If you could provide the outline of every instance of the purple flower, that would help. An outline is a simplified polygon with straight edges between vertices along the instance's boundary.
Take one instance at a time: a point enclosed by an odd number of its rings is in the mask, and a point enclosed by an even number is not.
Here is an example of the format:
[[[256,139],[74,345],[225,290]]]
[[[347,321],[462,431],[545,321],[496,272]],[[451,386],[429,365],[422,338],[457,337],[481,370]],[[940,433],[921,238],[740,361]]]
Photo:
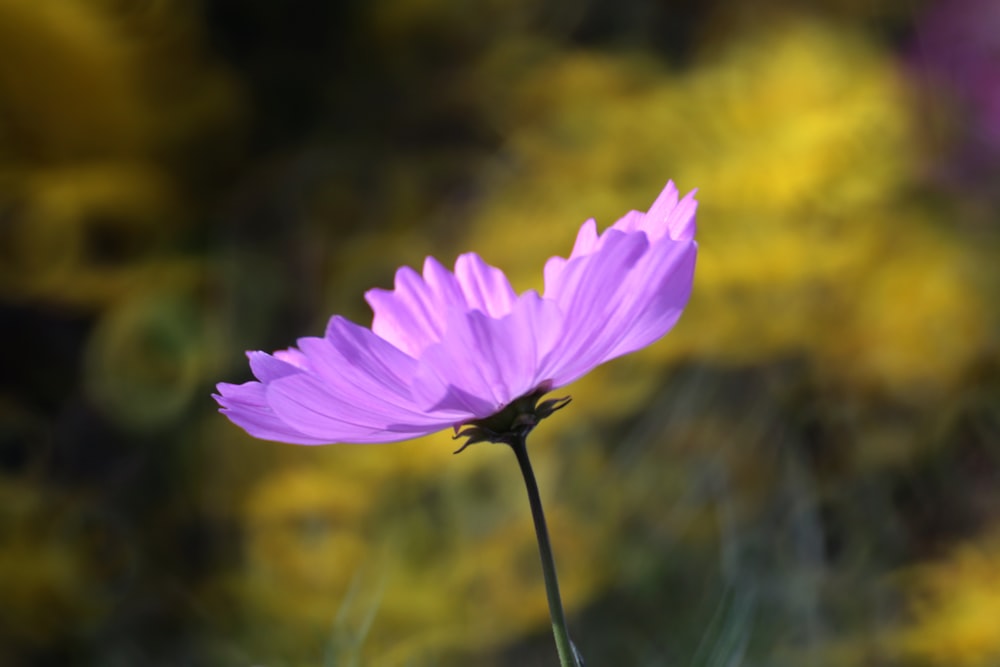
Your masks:
[[[633,210],[599,236],[593,218],[582,225],[569,258],[551,257],[544,267],[544,294],[531,290],[517,295],[502,272],[471,252],[458,257],[453,273],[429,256],[425,261],[422,276],[407,266],[397,270],[394,290],[372,289],[365,296],[375,314],[370,330],[336,315],[330,319],[325,336],[300,338],[296,347],[270,354],[254,351],[247,353],[257,381],[237,385],[220,382],[215,398],[229,419],[257,438],[300,444],[392,442],[412,438],[493,416],[519,398],[567,385],[606,361],[645,347],[666,334],[675,324],[690,296],[697,249],[694,239],[696,204],[693,191],[678,203],[678,191],[671,181],[645,214]]]
[[[961,157],[972,168],[994,165],[1000,150],[1000,4],[995,0],[939,0],[930,4],[916,20],[912,59],[922,84],[930,88],[932,93],[954,96],[966,117],[960,125],[966,142]]]

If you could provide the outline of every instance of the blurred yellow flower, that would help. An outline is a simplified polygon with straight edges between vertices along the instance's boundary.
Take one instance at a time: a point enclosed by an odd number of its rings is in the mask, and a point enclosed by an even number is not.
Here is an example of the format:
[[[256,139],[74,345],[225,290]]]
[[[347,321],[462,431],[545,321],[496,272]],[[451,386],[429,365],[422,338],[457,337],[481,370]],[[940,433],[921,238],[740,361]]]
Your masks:
[[[189,224],[191,200],[176,158],[197,148],[207,130],[215,131],[212,161],[223,155],[237,115],[235,88],[224,71],[200,61],[197,31],[188,11],[177,4],[170,9],[126,11],[115,3],[78,0],[39,3],[28,0],[0,0],[0,207],[5,221],[0,252],[0,297],[11,300],[79,305],[89,309],[100,308],[139,288],[133,282],[148,260],[160,260],[168,243]]]
[[[353,455],[318,459],[313,448],[313,465],[292,465],[270,473],[252,488],[243,507],[246,558],[243,570],[230,581],[250,618],[275,626],[268,646],[303,647],[302,659],[315,655],[314,647],[330,640],[335,650],[355,651],[373,664],[402,665],[415,655],[469,654],[485,650],[547,625],[548,611],[538,566],[538,553],[516,474],[510,474],[510,453],[497,447],[493,456],[452,457],[453,441],[443,436],[438,441],[418,443],[412,453],[435,468],[394,463],[374,446],[354,448]],[[607,572],[598,548],[606,529],[565,510],[552,512],[549,521],[554,550],[568,556],[559,574],[567,609],[578,609],[602,584]],[[374,620],[369,634],[354,645],[341,636],[349,627],[356,636],[370,615]],[[539,450],[537,473],[542,479],[555,473],[553,461]],[[428,446],[447,458],[448,470],[441,470]],[[408,449],[411,442],[393,446]],[[382,514],[390,506],[393,516]]]
[[[0,155],[20,155],[31,161],[72,160],[118,157],[131,154],[145,146],[148,139],[143,123],[148,116],[148,109],[141,98],[139,80],[132,64],[132,52],[123,36],[116,33],[115,27],[94,3],[74,0],[53,3],[24,0],[0,0],[0,98],[3,102],[5,127],[0,135]]]
[[[942,561],[913,568],[904,578],[910,590],[912,624],[892,638],[890,643],[904,658],[918,660],[922,664],[956,667],[988,667],[1000,663],[1000,635],[997,624],[1000,613],[1000,540],[994,535],[983,540],[964,544]]]
[[[514,81],[508,100],[499,100],[493,113],[507,138],[507,167],[498,167],[467,244],[483,248],[486,259],[504,267],[515,283],[528,288],[530,265],[563,251],[557,238],[566,232],[553,222],[599,210],[598,223],[609,226],[616,206],[663,173],[679,173],[682,187],[699,186],[703,203],[697,284],[687,313],[671,337],[673,343],[641,352],[645,359],[666,362],[692,357],[742,363],[803,354],[833,380],[894,393],[951,388],[987,345],[986,298],[967,268],[969,250],[933,231],[938,219],[911,211],[905,190],[917,163],[910,94],[890,54],[853,29],[784,14],[731,37],[684,75],[672,74],[644,56],[579,52],[540,56],[542,62]],[[637,368],[638,380],[655,370]]]

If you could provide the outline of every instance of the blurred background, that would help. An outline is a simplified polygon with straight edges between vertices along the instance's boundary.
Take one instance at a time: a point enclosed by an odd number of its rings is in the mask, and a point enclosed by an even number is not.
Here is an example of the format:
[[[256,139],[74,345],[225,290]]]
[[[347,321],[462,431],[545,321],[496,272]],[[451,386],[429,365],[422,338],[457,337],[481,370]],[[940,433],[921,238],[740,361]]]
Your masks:
[[[699,262],[691,304],[673,333],[649,349],[607,365],[568,389],[575,402],[536,430],[530,443],[547,508],[572,631],[589,665],[974,666],[1000,665],[1000,263],[1000,4],[992,0],[674,0],[379,0],[355,2],[230,0],[0,0],[0,664],[7,666],[523,666],[556,664],[530,516],[514,458],[506,448],[480,444],[455,457],[448,434],[396,445],[306,448],[253,440],[216,413],[214,383],[250,380],[244,350],[285,348],[301,335],[320,335],[332,312],[368,324],[364,289],[391,286],[395,268],[473,250],[505,270],[518,289],[539,288],[544,258],[569,252],[578,225],[593,216],[603,229],[631,208],[645,210],[669,178],[699,193]]]

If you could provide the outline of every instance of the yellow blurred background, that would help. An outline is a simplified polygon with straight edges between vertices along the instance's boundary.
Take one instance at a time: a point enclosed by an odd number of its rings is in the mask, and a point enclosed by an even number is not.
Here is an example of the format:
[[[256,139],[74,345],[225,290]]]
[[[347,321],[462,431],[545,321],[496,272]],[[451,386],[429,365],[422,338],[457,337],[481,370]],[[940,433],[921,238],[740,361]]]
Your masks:
[[[574,403],[541,425],[529,442],[547,508],[571,628],[589,665],[991,666],[1000,658],[1000,365],[998,355],[1000,96],[1000,13],[986,0],[782,2],[431,0],[272,3],[265,0],[0,0],[0,664],[15,666],[530,666],[556,663],[530,517],[513,455],[484,443],[455,456],[448,433],[397,445],[298,447],[253,440],[216,413],[213,384],[251,379],[243,350],[285,348],[301,335],[319,335],[333,312],[368,324],[365,289],[390,286],[396,267],[473,250],[504,270],[518,289],[539,288],[545,258],[567,253],[583,219],[607,226],[631,208],[645,210],[668,179],[699,192],[699,262],[691,304],[673,333],[649,349],[609,364],[567,389]]]

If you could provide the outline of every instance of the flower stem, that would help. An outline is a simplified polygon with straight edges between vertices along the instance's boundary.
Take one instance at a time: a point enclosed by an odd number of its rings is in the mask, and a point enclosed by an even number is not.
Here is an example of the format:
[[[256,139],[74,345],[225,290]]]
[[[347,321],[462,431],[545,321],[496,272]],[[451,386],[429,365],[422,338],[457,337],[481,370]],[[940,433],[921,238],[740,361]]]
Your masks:
[[[560,661],[561,667],[583,667],[583,662],[570,639],[561,600],[553,554],[537,484],[528,455],[525,436],[521,435],[507,441],[516,455],[525,483],[534,524],[544,578],[554,637]]]

